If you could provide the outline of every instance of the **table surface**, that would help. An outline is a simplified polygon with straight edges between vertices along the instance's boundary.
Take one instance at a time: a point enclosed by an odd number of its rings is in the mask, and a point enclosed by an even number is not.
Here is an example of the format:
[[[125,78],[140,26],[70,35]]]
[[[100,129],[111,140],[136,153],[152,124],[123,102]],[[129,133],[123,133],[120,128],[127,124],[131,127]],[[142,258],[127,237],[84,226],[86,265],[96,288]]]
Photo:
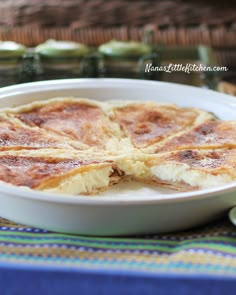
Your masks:
[[[111,288],[113,294],[154,294],[158,288],[162,294],[190,294],[204,294],[204,289],[213,294],[221,294],[222,290],[232,292],[236,286],[236,228],[225,218],[192,230],[176,233],[129,237],[106,238],[81,236],[55,233],[40,229],[28,227],[16,224],[4,219],[0,219],[0,282],[1,290],[6,290],[4,294],[76,294],[79,289],[81,294],[111,294]]]

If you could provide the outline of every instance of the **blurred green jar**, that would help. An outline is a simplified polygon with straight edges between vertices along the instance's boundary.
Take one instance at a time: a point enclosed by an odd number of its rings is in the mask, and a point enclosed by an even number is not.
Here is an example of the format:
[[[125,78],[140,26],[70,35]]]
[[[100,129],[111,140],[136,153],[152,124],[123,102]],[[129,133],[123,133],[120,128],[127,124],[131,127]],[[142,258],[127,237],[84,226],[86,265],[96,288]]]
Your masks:
[[[152,52],[152,47],[149,45],[144,43],[132,41],[121,41],[113,40],[98,47],[98,51],[100,55],[101,62],[99,68],[99,75],[105,77],[112,77],[131,78],[154,79],[154,74],[156,73],[145,72],[146,65],[149,63],[157,65],[158,62],[157,55]]]
[[[21,78],[20,75],[20,69],[22,65],[23,59],[23,57],[26,51],[26,47],[21,44],[16,43],[11,41],[0,41],[0,87],[11,85],[19,83]]]
[[[40,71],[39,75],[41,80],[71,78],[85,77],[89,77],[92,75],[92,71],[91,66],[89,60],[89,55],[91,52],[90,48],[85,45],[76,42],[68,41],[63,41],[49,40],[44,43],[39,45],[35,49],[35,51],[38,56],[39,60],[39,65]]]

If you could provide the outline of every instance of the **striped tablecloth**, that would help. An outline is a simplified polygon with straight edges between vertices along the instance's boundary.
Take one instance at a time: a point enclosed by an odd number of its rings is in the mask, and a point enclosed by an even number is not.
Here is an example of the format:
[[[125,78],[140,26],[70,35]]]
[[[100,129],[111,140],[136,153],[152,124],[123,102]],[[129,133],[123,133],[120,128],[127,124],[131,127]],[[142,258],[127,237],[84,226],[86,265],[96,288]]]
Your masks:
[[[177,233],[163,234],[133,237],[127,237],[109,238],[78,236],[50,232],[45,230],[33,228],[16,224],[4,219],[0,219],[0,263],[11,263],[21,265],[29,265],[48,267],[78,268],[106,270],[132,271],[146,273],[165,273],[202,274],[210,274],[222,276],[236,276],[236,228],[226,219],[221,220],[193,230]]]

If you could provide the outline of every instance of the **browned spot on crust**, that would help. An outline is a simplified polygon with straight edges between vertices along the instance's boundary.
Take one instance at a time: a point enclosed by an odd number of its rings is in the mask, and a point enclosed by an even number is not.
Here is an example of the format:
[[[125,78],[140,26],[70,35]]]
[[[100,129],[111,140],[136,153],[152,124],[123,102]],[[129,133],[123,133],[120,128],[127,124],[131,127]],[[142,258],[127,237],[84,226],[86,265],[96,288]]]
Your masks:
[[[236,164],[235,157],[236,159],[236,154],[234,149],[224,149],[220,150],[183,150],[171,152],[165,154],[161,157],[162,161],[177,163],[181,163],[186,164],[193,168],[199,169],[203,168],[208,170],[217,169],[227,169],[228,166],[231,170],[234,166],[236,169]]]
[[[31,111],[21,113],[16,116],[25,123],[31,126],[38,126],[55,132],[69,137],[74,140],[81,142],[90,146],[104,146],[104,138],[110,137],[109,130],[109,123],[106,121],[108,120],[103,113],[101,109],[95,106],[79,103],[73,103],[57,102],[44,106],[35,108]]]
[[[129,137],[134,145],[139,148],[146,147],[154,143],[156,143],[162,140],[166,137],[182,129],[187,126],[192,124],[195,119],[197,115],[196,112],[186,109],[182,109],[170,106],[163,106],[144,104],[135,104],[137,105],[128,106],[121,108],[115,109],[115,119],[120,125],[122,130],[124,131],[125,135]]]
[[[204,124],[202,125],[197,128],[196,129],[196,133],[198,133],[204,135],[212,134],[214,132],[215,128],[215,123],[211,122],[210,122],[206,124]]]
[[[175,150],[182,149],[194,148],[194,147],[198,148],[202,148],[221,147],[236,147],[236,123],[229,121],[230,122],[224,121],[208,121],[193,129],[173,138],[165,143],[164,145],[156,150],[156,152]]]
[[[8,149],[9,148],[13,149],[28,148],[43,148],[47,147],[60,148],[64,147],[71,148],[70,145],[65,142],[63,142],[63,138],[59,140],[58,138],[54,137],[40,129],[25,128],[10,121],[6,120],[5,121],[1,120],[0,125],[0,150]]]

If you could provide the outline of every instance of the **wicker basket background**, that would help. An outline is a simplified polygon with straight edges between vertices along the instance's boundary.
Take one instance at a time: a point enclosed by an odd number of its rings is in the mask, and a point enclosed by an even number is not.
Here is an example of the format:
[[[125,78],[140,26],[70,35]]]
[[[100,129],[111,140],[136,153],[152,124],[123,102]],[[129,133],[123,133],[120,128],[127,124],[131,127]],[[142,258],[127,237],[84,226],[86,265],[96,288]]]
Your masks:
[[[47,28],[50,27],[59,27],[82,28],[102,26],[105,27],[126,25],[135,27],[147,24],[155,24],[161,26],[186,26],[203,24],[214,25],[219,25],[223,24],[230,25],[236,22],[236,18],[235,9],[236,5],[234,0],[200,0],[196,1],[192,0],[138,0],[134,1],[120,0],[40,0],[1,0],[0,7],[1,14],[0,25],[14,27],[23,26]]]

